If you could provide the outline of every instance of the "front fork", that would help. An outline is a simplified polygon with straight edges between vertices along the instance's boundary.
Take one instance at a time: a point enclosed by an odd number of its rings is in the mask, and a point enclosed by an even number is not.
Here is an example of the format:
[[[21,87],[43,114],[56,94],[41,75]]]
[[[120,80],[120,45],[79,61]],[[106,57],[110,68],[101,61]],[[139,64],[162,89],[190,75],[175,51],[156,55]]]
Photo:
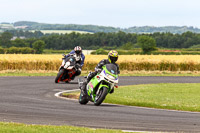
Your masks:
[[[104,84],[101,82],[97,90],[95,91],[94,89],[93,94],[92,96],[91,94],[92,98],[93,103],[94,102],[96,95],[97,94],[98,94],[101,88],[104,87],[108,88],[108,92],[112,91],[111,90],[109,85]]]

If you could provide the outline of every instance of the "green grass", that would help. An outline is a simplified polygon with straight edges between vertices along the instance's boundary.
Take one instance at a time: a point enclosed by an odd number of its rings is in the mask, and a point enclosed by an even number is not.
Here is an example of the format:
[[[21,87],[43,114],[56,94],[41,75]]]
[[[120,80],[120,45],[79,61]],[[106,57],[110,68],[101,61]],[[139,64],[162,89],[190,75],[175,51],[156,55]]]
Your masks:
[[[200,73],[137,73],[133,74],[135,73],[127,74],[123,73],[118,76],[200,76]]]
[[[80,127],[68,126],[57,126],[39,125],[29,125],[16,123],[12,123],[0,122],[0,132],[3,133],[122,133],[122,131],[118,130],[100,129],[96,129]]]
[[[115,88],[115,93],[111,95],[107,95],[106,100],[103,102],[109,103],[125,105],[134,106],[149,107],[153,108],[168,109],[178,110],[187,111],[195,111],[200,112],[200,83],[187,83],[183,84],[177,83],[160,83],[162,84],[157,84],[137,85],[127,86],[123,87],[123,86],[116,89]]]
[[[58,74],[53,72],[51,73],[29,73],[21,72],[23,73],[13,72],[10,72],[6,73],[0,73],[0,76],[55,76]]]
[[[114,93],[110,95],[111,94],[107,95],[106,100],[103,102],[107,103],[120,104],[122,105],[137,106],[155,108],[168,109],[188,111],[195,111],[200,112],[200,83],[189,83],[183,84],[173,83],[163,83],[161,84],[153,84],[141,85],[123,86],[116,88]],[[14,123],[6,123],[0,122],[0,132],[3,133],[39,133],[37,132],[44,133],[80,133],[116,133],[122,133],[122,131],[120,130],[96,129],[70,126],[59,126],[37,125],[29,125]],[[72,94],[77,96],[79,92],[75,93]]]
[[[104,103],[118,104],[123,105],[133,106],[146,107],[164,109],[178,110],[187,111],[193,111],[200,112],[200,83],[183,83],[185,84],[177,83],[163,83],[159,84],[152,84],[140,85],[122,86],[118,88],[115,88],[115,92],[112,94],[108,94],[105,99]],[[63,96],[70,98],[70,97],[78,99],[80,92],[74,92],[72,93],[63,93]],[[69,96],[72,95],[74,96]]]
[[[8,70],[4,71],[0,71],[0,76],[55,76],[57,75],[57,71],[37,71],[39,72],[35,71],[15,70]],[[135,72],[127,73],[122,71],[119,76],[200,76],[200,73],[190,72],[181,72],[183,73],[179,72],[180,73],[164,72]],[[86,71],[82,71],[81,76],[87,76],[89,72]]]

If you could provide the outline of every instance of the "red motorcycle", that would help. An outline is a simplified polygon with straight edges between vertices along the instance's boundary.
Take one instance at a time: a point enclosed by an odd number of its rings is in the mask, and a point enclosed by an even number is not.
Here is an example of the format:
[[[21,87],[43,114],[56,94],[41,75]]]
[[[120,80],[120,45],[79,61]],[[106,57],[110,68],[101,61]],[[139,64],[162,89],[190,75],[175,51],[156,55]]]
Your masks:
[[[60,81],[68,83],[72,80],[73,80],[73,77],[76,72],[76,60],[74,56],[70,56],[66,58],[65,56],[67,55],[63,54],[64,58],[62,58],[63,62],[62,60],[62,65],[60,66],[59,71],[56,78],[55,79],[55,83],[59,83]]]

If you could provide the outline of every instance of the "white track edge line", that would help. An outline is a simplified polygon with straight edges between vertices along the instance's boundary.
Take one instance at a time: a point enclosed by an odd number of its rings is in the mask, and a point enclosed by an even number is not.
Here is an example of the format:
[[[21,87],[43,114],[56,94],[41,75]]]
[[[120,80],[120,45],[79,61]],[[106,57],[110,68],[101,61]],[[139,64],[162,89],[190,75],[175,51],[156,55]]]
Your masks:
[[[56,92],[54,96],[62,99],[74,100],[78,100],[76,99],[75,99],[59,96],[61,95],[59,94],[72,92],[77,91],[81,89],[72,89],[74,90],[70,90],[62,91],[57,93]]]
[[[166,109],[162,109],[150,108],[146,107],[132,106],[123,105],[115,104],[105,103],[103,104],[113,105],[122,106],[131,107],[143,109],[153,110],[157,110],[160,111],[158,110],[163,111],[176,112],[185,113],[196,114],[200,114],[200,112],[196,112],[186,111],[172,110]],[[60,96],[60,94],[64,93],[64,92],[68,93],[80,90],[81,89],[74,89],[72,90],[68,90],[59,92],[55,94],[55,96],[62,99],[72,100],[76,100],[78,99],[74,99]]]

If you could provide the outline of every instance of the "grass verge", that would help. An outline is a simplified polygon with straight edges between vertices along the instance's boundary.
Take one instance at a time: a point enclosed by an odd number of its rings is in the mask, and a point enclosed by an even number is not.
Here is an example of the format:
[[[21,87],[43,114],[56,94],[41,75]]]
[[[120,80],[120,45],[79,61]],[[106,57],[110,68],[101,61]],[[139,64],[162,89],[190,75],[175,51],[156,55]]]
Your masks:
[[[39,125],[30,125],[15,123],[0,122],[0,132],[3,133],[122,133],[122,131],[120,130],[101,129],[86,128],[82,127],[66,126],[57,126]]]
[[[104,102],[107,103],[118,104],[122,105],[135,106],[146,107],[164,109],[178,110],[187,111],[193,111],[200,112],[200,95],[199,97],[200,91],[200,83],[186,83],[182,84],[178,83],[163,83],[159,84],[152,84],[140,85],[122,86],[118,88],[116,88],[114,93],[110,95],[111,94],[108,94]],[[73,93],[74,97],[78,98],[79,94],[79,92],[75,93]],[[72,97],[68,95],[70,94],[62,94],[67,96],[65,97]]]

